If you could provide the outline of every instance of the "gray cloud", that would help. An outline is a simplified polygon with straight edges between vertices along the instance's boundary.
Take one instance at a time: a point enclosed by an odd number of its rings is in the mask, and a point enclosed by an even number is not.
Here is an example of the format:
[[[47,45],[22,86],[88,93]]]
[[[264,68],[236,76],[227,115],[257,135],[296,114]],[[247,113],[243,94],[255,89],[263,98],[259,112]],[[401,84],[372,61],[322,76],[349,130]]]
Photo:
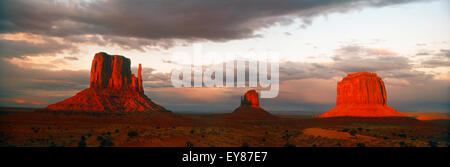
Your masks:
[[[435,54],[429,59],[425,60],[421,62],[422,66],[426,68],[444,67],[450,67],[450,50],[446,49],[442,49],[438,52],[440,53]]]
[[[165,47],[170,47],[172,38],[193,41],[200,40],[223,41],[259,37],[254,31],[277,24],[290,24],[296,18],[304,19],[304,24],[311,24],[313,17],[334,12],[346,12],[352,10],[357,10],[367,7],[381,7],[412,2],[418,0],[379,0],[375,1],[355,0],[324,0],[320,1],[300,0],[296,1],[288,0],[273,1],[269,0],[260,0],[242,1],[238,0],[218,1],[200,0],[180,1],[176,0],[152,1],[132,0],[134,1],[111,0],[87,2],[27,0],[3,0],[1,5],[0,26],[0,33],[23,32],[61,37],[74,40],[85,40],[75,37],[80,35],[93,34],[103,35],[103,40],[132,48],[149,45],[161,45]],[[100,40],[90,39],[104,44]],[[136,39],[130,42],[129,38]]]
[[[44,38],[44,41],[40,43],[34,43],[21,40],[6,40],[0,39],[0,56],[3,57],[9,57],[7,58],[16,57],[22,58],[25,56],[35,55],[42,54],[51,54],[60,53],[64,50],[69,50],[73,53],[77,52],[78,48],[73,45],[69,43],[61,43],[49,38]]]
[[[27,98],[31,101],[36,101],[42,104],[38,105],[39,106],[46,105],[50,103],[56,102],[73,95],[78,91],[83,89],[89,87],[89,71],[85,70],[76,71],[66,70],[52,71],[54,70],[36,69],[24,68],[16,66],[5,61],[0,61],[0,84],[0,98],[5,99],[20,99]],[[36,107],[37,104],[18,104],[11,101],[0,100],[0,105],[3,106]]]

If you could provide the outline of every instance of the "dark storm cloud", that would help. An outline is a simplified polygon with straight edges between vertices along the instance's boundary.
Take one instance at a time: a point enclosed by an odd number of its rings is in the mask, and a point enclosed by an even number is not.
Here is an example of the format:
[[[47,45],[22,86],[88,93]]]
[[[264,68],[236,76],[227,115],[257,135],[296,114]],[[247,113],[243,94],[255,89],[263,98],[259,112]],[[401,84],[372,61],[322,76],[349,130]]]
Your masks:
[[[83,40],[72,36],[91,34],[98,34],[104,36],[104,39],[133,48],[148,45],[165,45],[162,47],[170,47],[172,39],[178,39],[195,41],[200,40],[225,41],[237,39],[251,38],[261,36],[253,32],[257,30],[277,24],[291,24],[294,18],[304,19],[304,24],[311,24],[313,17],[334,12],[344,12],[361,9],[367,7],[380,7],[411,2],[415,0],[379,0],[375,1],[355,0],[323,0],[319,1],[303,0],[252,0],[248,1],[234,0],[220,1],[198,0],[181,1],[175,0],[154,1],[132,0],[125,1],[121,0],[103,0],[88,2],[83,1],[75,3],[63,1],[21,0],[3,0],[1,5],[0,26],[0,33],[26,32],[51,36],[64,37],[68,39]],[[127,41],[130,36],[137,40],[131,44]],[[164,42],[161,40],[170,40]]]

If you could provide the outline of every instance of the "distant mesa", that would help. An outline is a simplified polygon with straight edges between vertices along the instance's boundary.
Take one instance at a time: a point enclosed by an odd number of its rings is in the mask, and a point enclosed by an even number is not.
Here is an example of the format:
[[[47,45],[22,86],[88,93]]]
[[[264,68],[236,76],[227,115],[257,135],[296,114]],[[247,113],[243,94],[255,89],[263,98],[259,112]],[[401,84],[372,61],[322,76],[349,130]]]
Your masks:
[[[241,96],[241,105],[233,111],[230,115],[232,118],[243,119],[272,119],[277,118],[277,117],[264,110],[264,109],[259,106],[259,96],[255,89],[254,91],[254,89],[248,91],[243,95],[245,96]]]
[[[144,94],[141,72],[143,67],[139,63],[138,73],[138,77],[131,73],[130,65],[131,63],[130,59],[123,56],[109,54],[102,52],[96,54],[92,62],[90,82],[90,88],[85,89],[78,93],[76,95],[58,103],[49,105],[45,110],[83,111],[106,111],[129,112],[169,112],[165,108],[155,103]]]
[[[329,111],[318,116],[319,118],[336,117],[405,117],[405,115],[388,106],[387,105],[387,96],[385,87],[384,83],[380,77],[378,77],[376,73],[364,72],[358,72],[356,73],[350,73],[337,84],[337,97],[336,104],[338,105]]]

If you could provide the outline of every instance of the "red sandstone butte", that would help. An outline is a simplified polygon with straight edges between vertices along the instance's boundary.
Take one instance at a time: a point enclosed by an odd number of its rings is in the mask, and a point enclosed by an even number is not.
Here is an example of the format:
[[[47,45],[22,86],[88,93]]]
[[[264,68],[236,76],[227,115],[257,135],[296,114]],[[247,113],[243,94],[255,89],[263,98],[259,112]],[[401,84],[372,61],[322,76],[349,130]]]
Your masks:
[[[241,105],[232,112],[231,115],[234,118],[241,119],[239,118],[246,119],[270,119],[277,118],[259,106],[259,96],[257,92],[253,89],[248,91],[241,98]]]
[[[145,95],[143,90],[141,72],[142,68],[140,63],[139,66],[137,79],[131,72],[130,68],[131,60],[125,57],[117,55],[111,55],[101,52],[96,54],[92,62],[90,82],[90,87],[63,101],[48,106],[45,110],[78,111],[106,111],[129,112],[150,112],[157,111],[166,112],[167,110],[161,106],[155,103]]]
[[[338,105],[329,111],[318,116],[319,118],[336,117],[405,117],[405,115],[388,106],[387,105],[387,96],[385,87],[384,83],[380,77],[378,77],[376,73],[364,72],[358,72],[356,73],[350,73],[337,84],[337,97],[336,104]]]

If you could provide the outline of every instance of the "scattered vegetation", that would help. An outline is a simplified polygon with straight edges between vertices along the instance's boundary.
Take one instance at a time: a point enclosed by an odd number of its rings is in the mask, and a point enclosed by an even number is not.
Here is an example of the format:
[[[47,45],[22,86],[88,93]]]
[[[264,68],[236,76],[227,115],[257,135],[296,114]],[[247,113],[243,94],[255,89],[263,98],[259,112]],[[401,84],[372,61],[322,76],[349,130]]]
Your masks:
[[[357,131],[353,129],[349,131],[349,134],[353,136],[355,136],[357,132]]]
[[[192,142],[188,141],[186,143],[186,147],[194,147],[194,144]]]
[[[133,137],[137,137],[138,136],[138,132],[136,131],[131,131],[128,133],[128,137],[133,138]]]
[[[79,142],[78,143],[78,147],[86,147],[87,146],[85,142],[86,138],[83,136],[80,137],[81,141]]]
[[[109,136],[108,138],[104,138],[100,141],[100,145],[98,146],[103,147],[109,147],[114,146],[114,144],[111,138]]]

